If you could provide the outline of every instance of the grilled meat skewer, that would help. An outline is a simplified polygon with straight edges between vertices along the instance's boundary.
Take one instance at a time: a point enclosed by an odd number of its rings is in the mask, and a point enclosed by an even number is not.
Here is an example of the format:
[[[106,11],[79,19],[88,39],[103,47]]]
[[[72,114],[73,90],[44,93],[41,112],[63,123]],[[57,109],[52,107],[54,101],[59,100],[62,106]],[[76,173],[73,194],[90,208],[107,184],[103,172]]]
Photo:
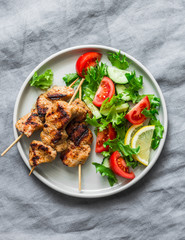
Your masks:
[[[80,122],[72,122],[67,126],[66,130],[69,137],[67,141],[68,147],[66,151],[62,152],[60,157],[63,163],[69,167],[75,167],[80,164],[84,164],[86,161],[91,151],[90,145],[91,145],[93,140],[93,136],[91,130],[88,128],[86,123],[84,122],[78,123]]]
[[[91,151],[90,145],[91,145],[93,140],[93,136],[91,130],[88,128],[86,123],[84,122],[86,118],[87,112],[92,118],[92,113],[85,103],[79,99],[77,99],[73,102],[73,106],[75,106],[79,107],[83,109],[83,113],[78,116],[74,118],[74,120],[70,122],[66,128],[66,131],[68,135],[68,141],[67,139],[68,146],[67,150],[63,152],[62,152],[60,157],[63,163],[68,166],[70,167],[74,167],[80,164],[84,164],[86,161]]]
[[[30,166],[34,167],[42,163],[51,162],[55,159],[57,154],[56,150],[55,150],[50,146],[44,144],[40,141],[38,141],[34,140],[30,145],[29,154],[29,160]]]
[[[62,101],[58,101],[52,105],[52,106],[48,111],[45,117],[45,122],[43,130],[40,135],[42,140],[44,144],[50,145],[52,147],[58,151],[56,152],[61,152],[65,150],[67,148],[67,144],[66,140],[68,136],[67,135],[65,129],[67,125],[73,119],[84,119],[84,116],[85,118],[88,111],[90,114],[90,111],[84,103],[78,99],[76,99],[71,105],[66,102]]]
[[[43,130],[41,133],[41,137],[42,141],[33,141],[30,146],[30,152],[29,156],[30,158],[29,162],[32,167],[36,166],[42,163],[53,161],[56,152],[63,152],[68,149],[64,157],[64,164],[71,166],[75,166],[80,163],[84,164],[86,160],[89,155],[91,150],[90,146],[92,142],[92,135],[91,131],[87,128],[87,124],[83,122],[80,123],[76,120],[84,120],[86,117],[87,111],[91,116],[91,112],[88,108],[85,103],[77,99],[70,105],[66,102],[62,101],[58,101],[54,103],[47,113],[45,117],[45,122]],[[46,152],[46,146],[54,155],[51,160],[51,154],[48,153],[48,149]],[[75,119],[69,123],[69,122],[73,117]],[[67,129],[66,127],[67,123],[68,124]],[[77,157],[75,160],[75,155]],[[65,127],[67,131],[66,133]]]
[[[17,121],[16,126],[17,129],[22,133],[23,133],[28,137],[30,137],[33,133],[35,131],[43,128],[43,124],[38,114],[36,109],[32,109],[31,112],[22,117],[21,119]]]
[[[43,128],[43,123],[45,119],[45,115],[52,105],[54,103],[59,100],[68,100],[72,97],[74,93],[74,89],[73,88],[65,87],[59,87],[55,86],[49,90],[45,93],[40,95],[37,100],[36,104],[36,108],[31,110],[32,111],[21,118],[21,119],[17,121],[16,126],[16,127],[20,132],[25,134],[29,138],[33,133],[35,131]]]
[[[55,86],[49,90],[45,93],[40,95],[37,99],[36,106],[38,113],[39,116],[44,123],[45,117],[45,116],[48,110],[52,105],[52,103],[60,100],[62,101],[66,101],[70,99],[73,95],[74,93],[74,89],[69,87],[61,87]]]

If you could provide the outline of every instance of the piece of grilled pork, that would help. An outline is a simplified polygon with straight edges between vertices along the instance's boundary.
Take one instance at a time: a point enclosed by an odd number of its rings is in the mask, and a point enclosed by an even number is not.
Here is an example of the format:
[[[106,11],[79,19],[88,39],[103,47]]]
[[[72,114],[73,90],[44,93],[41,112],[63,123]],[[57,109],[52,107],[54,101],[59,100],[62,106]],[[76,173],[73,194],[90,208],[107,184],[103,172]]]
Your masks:
[[[38,109],[32,109],[30,113],[27,114],[17,121],[16,126],[16,127],[20,132],[25,134],[28,137],[30,137],[33,133],[35,131],[43,128],[43,124],[41,120],[38,115],[37,110]]]
[[[55,159],[57,154],[56,150],[55,150],[50,146],[44,144],[40,141],[37,141],[35,140],[31,142],[29,150],[29,160],[30,166],[34,167],[35,166],[39,165],[39,164],[51,162]]]
[[[68,136],[67,135],[65,129],[72,119],[81,117],[82,116],[86,116],[87,110],[84,106],[83,104],[76,104],[76,99],[71,105],[66,102],[62,101],[56,101],[52,106],[47,112],[45,116],[45,122],[43,130],[40,135],[43,142],[43,143],[51,146],[59,152],[61,152],[67,149],[67,145],[66,141]],[[83,103],[82,100],[81,103]]]
[[[55,101],[62,100],[66,101],[70,99],[73,95],[74,93],[74,89],[69,87],[60,87],[54,86],[54,87],[50,89],[46,92],[45,93],[40,95],[37,99],[36,106],[36,108],[31,110],[31,112],[27,114],[17,121],[16,126],[16,127],[20,132],[25,134],[29,138],[33,133],[35,131],[43,128],[43,123],[41,123],[45,121],[45,116],[47,112]]]
[[[74,89],[69,87],[64,86],[62,87],[54,86],[46,92],[40,95],[37,99],[36,106],[38,113],[39,116],[44,123],[45,119],[45,116],[48,110],[52,105],[53,102],[58,101],[66,101],[70,99],[73,95],[74,93]]]
[[[84,164],[89,156],[91,151],[91,149],[90,145],[91,145],[93,140],[93,136],[91,130],[90,130],[85,122],[81,122],[81,123],[72,121],[67,127],[66,129],[68,136],[68,141],[67,139],[68,147],[64,152],[62,152],[60,157],[63,163],[69,167],[75,167],[80,164]]]

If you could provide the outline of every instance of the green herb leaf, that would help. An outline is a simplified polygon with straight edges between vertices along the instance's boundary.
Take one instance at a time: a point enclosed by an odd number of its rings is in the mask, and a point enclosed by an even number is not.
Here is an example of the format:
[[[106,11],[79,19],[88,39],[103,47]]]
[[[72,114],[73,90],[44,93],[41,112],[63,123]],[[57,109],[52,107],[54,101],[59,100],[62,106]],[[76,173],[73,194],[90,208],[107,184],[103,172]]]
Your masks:
[[[127,166],[131,166],[132,168],[136,168],[134,167],[138,166],[138,162],[133,159],[133,155],[138,154],[140,150],[140,147],[135,148],[135,149],[130,147],[129,145],[124,145],[122,140],[116,138],[112,140],[110,140],[110,139],[102,145],[105,147],[108,145],[112,152],[118,151],[119,152],[122,154],[127,164]]]
[[[107,176],[110,186],[112,186],[116,183],[118,182],[118,181],[115,175],[111,169],[106,167],[101,164],[93,162],[92,164],[96,167],[96,172],[98,172],[103,176]]]
[[[68,85],[69,85],[75,80],[79,77],[77,73],[68,73],[70,74],[66,74],[63,78],[63,79],[68,87]]]
[[[160,140],[161,140],[163,136],[164,128],[160,121],[158,120],[150,120],[149,124],[154,125],[155,125],[154,133],[153,136],[151,145],[152,149],[155,149],[153,150],[157,149],[158,145],[159,147]]]
[[[102,63],[100,64],[97,60],[97,65],[94,67],[90,66],[92,67],[88,68],[87,72],[85,76],[85,80],[82,86],[83,92],[84,92],[84,96],[87,96],[93,99],[96,92],[103,77],[106,76],[107,76],[107,65]]]
[[[145,116],[150,118],[151,119],[149,123],[151,125],[155,125],[155,127],[152,141],[151,146],[154,151],[159,146],[160,140],[161,140],[163,136],[164,128],[160,121],[158,120],[157,119],[156,115],[159,115],[158,110],[160,106],[160,99],[158,98],[153,94],[148,94],[150,95],[142,95],[138,96],[137,102],[138,102],[146,96],[148,96],[150,103],[150,110],[144,109],[142,112]]]
[[[142,76],[136,77],[136,75],[135,71],[134,71],[130,73],[126,73],[125,76],[127,77],[128,81],[127,88],[123,91],[122,95],[123,99],[125,95],[128,99],[128,95],[130,97],[129,100],[132,100],[134,104],[138,99],[139,94],[138,91],[143,88],[143,78]]]
[[[115,96],[115,94],[110,100],[109,102],[109,98],[105,99],[102,104],[100,108],[100,113],[102,113],[104,115],[108,115],[108,113],[111,107],[114,106],[118,106],[126,102],[122,99],[122,94],[118,94],[118,95]]]
[[[106,157],[110,157],[110,153],[106,151],[104,151],[100,153],[102,154],[104,158]]]
[[[141,101],[144,97],[148,96],[150,102],[150,106],[153,108],[159,108],[160,106],[160,98],[158,98],[153,94],[147,94],[145,95],[139,95],[137,101],[137,102]]]
[[[125,137],[127,129],[126,124],[126,120],[125,117],[122,121],[122,123],[113,127],[115,128],[117,134],[117,138],[118,138],[123,141]]]
[[[143,88],[143,76],[136,77],[136,75],[135,71],[134,71],[130,73],[126,73],[125,75],[128,80],[129,88],[133,90],[133,91],[137,91]]]
[[[158,114],[158,110],[154,108],[149,110],[148,111],[146,107],[142,112],[142,114],[149,118],[157,120],[155,119],[157,119],[155,115]]]
[[[36,71],[33,76],[29,82],[30,86],[32,86],[45,90],[47,89],[52,85],[53,81],[53,73],[51,69],[49,69],[47,70],[43,73],[44,74],[38,75]]]
[[[114,127],[120,124],[124,121],[125,117],[124,119],[124,115],[123,113],[119,114],[117,113],[116,108],[115,106],[112,106],[110,110],[106,119],[106,121],[110,122],[109,123],[111,122],[113,127]]]
[[[121,54],[120,51],[115,53],[109,52],[108,53],[108,58],[112,65],[113,66],[117,67],[118,69],[122,69],[124,70],[128,68],[129,66],[129,64],[126,59],[127,59],[126,56]]]
[[[91,119],[89,115],[90,114],[87,114],[86,119],[85,121],[92,126],[96,127],[100,127],[101,125],[98,121],[94,115]]]

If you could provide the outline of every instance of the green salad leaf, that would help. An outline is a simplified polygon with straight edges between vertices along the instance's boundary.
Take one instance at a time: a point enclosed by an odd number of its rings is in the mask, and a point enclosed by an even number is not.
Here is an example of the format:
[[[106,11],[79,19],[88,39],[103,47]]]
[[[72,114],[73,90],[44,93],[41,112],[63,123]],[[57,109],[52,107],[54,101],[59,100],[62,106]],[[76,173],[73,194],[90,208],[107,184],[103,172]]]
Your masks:
[[[128,80],[129,88],[130,89],[134,91],[137,91],[143,88],[143,76],[136,77],[136,72],[134,71],[130,73],[126,73],[125,75]]]
[[[101,125],[96,117],[94,115],[92,118],[88,115],[90,114],[87,114],[86,119],[85,121],[90,125],[96,127],[100,127]]]
[[[121,54],[120,51],[115,53],[113,52],[108,52],[108,58],[112,65],[113,66],[117,67],[119,69],[126,70],[129,66],[129,62],[128,64],[126,56]]]
[[[124,136],[122,135],[125,135],[125,126],[126,120],[124,117],[126,113],[127,112],[122,113],[118,113],[116,109],[116,101],[118,105],[119,101],[120,103],[118,96],[113,96],[109,103],[107,98],[105,101],[104,101],[100,110],[100,114],[103,111],[107,110],[107,112],[106,116],[103,116],[99,119],[97,119],[94,115],[93,118],[90,118],[88,114],[86,117],[86,122],[91,125],[95,127],[97,127],[99,132],[103,131],[108,125],[110,122],[112,125],[117,131],[119,135],[123,139]],[[108,107],[110,108],[107,108],[104,102],[106,102]],[[118,129],[121,127],[123,129]]]
[[[105,129],[106,129],[107,126],[110,122],[103,118],[99,119],[97,119],[94,115],[91,119],[89,116],[89,114],[87,114],[86,119],[85,121],[92,126],[96,127],[97,129],[98,127],[98,131],[101,132]]]
[[[155,125],[154,133],[153,136],[151,145],[152,149],[155,149],[153,150],[157,149],[158,145],[159,147],[160,140],[161,140],[163,136],[164,128],[160,121],[158,120],[157,120],[154,119],[150,120],[149,124],[154,125]]]
[[[111,109],[110,109],[108,114],[106,120],[107,121],[110,123],[112,123],[112,126],[115,127],[120,124],[124,121],[124,116],[126,115],[122,113],[118,114],[116,110],[116,107],[114,106],[112,106]]]
[[[156,119],[156,114],[158,114],[158,110],[154,108],[155,109],[149,109],[148,111],[146,107],[142,112],[142,114],[149,118],[154,119],[156,120],[157,118]]]
[[[109,152],[111,150],[113,152],[117,151],[121,153],[123,156],[127,164],[127,166],[131,166],[132,168],[136,168],[134,167],[138,166],[138,162],[133,159],[133,155],[135,155],[139,153],[140,149],[140,147],[135,148],[135,149],[130,147],[132,146],[128,145],[124,145],[123,141],[117,137],[116,139],[110,140],[110,139],[103,144],[105,148],[108,144],[109,148]]]
[[[146,117],[150,118],[150,120],[149,124],[151,125],[155,125],[154,133],[153,136],[151,146],[154,151],[159,146],[160,140],[161,140],[163,136],[164,128],[159,119],[158,121],[156,115],[160,114],[159,113],[158,111],[160,106],[160,99],[155,96],[156,95],[150,94],[152,95],[141,95],[138,97],[138,101],[140,101],[143,97],[148,96],[150,103],[150,108],[148,111],[146,107],[142,112]]]
[[[104,166],[104,165],[94,162],[92,163],[96,168],[96,172],[98,172],[103,176],[107,176],[108,181],[109,181],[110,186],[112,186],[116,183],[118,182],[118,181],[115,175],[111,169]]]
[[[36,71],[33,76],[29,82],[30,86],[33,86],[41,89],[44,90],[48,89],[52,84],[53,82],[53,73],[51,69],[46,70],[43,74],[39,75],[38,75]]]
[[[124,103],[125,102],[122,98],[122,94],[118,94],[118,95],[115,96],[115,94],[110,100],[109,102],[109,98],[105,99],[102,104],[100,108],[100,113],[104,114],[102,115],[108,115],[108,110],[113,106],[118,106]],[[105,113],[106,110],[106,114]]]
[[[108,157],[109,159],[110,155],[110,152],[104,151],[102,152],[101,153],[105,159],[106,158]]]
[[[125,75],[128,80],[127,88],[124,90],[123,94],[125,94],[130,97],[130,100],[135,104],[138,99],[139,94],[138,91],[143,88],[143,76],[136,77],[136,75],[135,71],[134,71],[130,73],[126,73]]]
[[[74,87],[78,85],[79,85],[79,83],[81,79],[81,77],[79,77],[77,73],[68,73],[70,74],[66,74],[63,78],[63,79],[66,84],[66,86],[68,86],[74,81],[78,78],[80,79],[72,86]]]
[[[94,67],[90,66],[92,67],[88,68],[87,72],[85,76],[85,80],[82,86],[83,97],[86,96],[88,96],[92,101],[94,97],[101,81],[104,76],[107,76],[107,65],[102,63],[99,63],[97,60],[97,65]]]

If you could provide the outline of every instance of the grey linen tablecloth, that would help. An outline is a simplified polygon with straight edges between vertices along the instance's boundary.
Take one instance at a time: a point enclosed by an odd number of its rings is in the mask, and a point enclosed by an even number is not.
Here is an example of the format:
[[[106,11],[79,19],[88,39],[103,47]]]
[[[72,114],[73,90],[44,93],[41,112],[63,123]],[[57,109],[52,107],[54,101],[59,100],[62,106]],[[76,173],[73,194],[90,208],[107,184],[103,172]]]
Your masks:
[[[167,104],[169,123],[167,139],[163,151],[154,167],[142,180],[128,190],[114,196],[101,199],[78,199],[63,195],[47,187],[35,177],[28,177],[28,170],[20,156],[16,146],[9,151],[4,158],[0,158],[0,239],[111,239],[185,239],[185,118],[185,1],[163,1],[159,0],[153,1],[142,0],[136,1],[72,1],[42,0],[23,1],[0,0],[0,54],[1,58],[0,71],[0,94],[1,98],[0,111],[0,147],[1,153],[14,139],[13,135],[12,122],[14,104],[20,88],[26,78],[36,65],[52,54],[65,48],[81,44],[102,44],[120,49],[130,54],[143,63],[153,74],[161,88]]]

